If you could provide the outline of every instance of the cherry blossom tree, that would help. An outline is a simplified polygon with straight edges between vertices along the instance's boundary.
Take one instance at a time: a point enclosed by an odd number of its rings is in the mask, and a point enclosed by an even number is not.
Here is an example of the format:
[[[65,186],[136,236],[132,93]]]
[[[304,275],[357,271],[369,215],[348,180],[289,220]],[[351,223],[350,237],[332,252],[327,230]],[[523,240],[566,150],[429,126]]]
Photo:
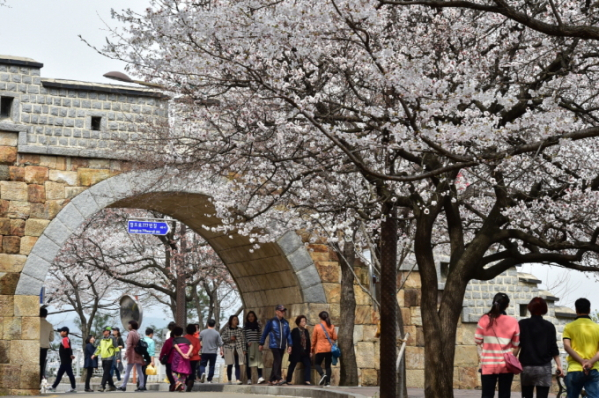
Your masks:
[[[598,194],[599,180],[596,48],[575,34],[548,35],[534,21],[524,25],[493,10],[415,6],[361,0],[274,2],[256,0],[197,2],[185,0],[154,0],[142,16],[126,10],[113,16],[126,24],[101,52],[128,62],[128,69],[142,78],[162,85],[174,98],[170,130],[148,131],[143,145],[154,147],[151,165],[164,167],[171,176],[192,171],[198,174],[197,184],[210,193],[223,226],[210,228],[244,233],[258,246],[290,228],[316,230],[322,227],[333,243],[341,236],[352,237],[358,225],[379,245],[383,293],[396,290],[397,246],[411,242],[422,280],[422,307],[426,369],[426,397],[452,397],[456,328],[467,283],[472,279],[489,280],[513,266],[530,262],[553,264],[583,271],[598,271]],[[381,301],[382,332],[381,397],[395,397],[395,369],[396,305],[385,295]],[[449,270],[443,293],[439,296],[434,246],[449,254]],[[551,7],[531,19],[547,21]]]

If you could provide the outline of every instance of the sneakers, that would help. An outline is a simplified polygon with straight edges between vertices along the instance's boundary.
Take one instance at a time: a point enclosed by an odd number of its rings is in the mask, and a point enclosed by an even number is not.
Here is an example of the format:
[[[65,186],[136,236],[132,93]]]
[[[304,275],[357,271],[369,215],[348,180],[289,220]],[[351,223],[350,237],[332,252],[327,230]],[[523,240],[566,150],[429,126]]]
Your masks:
[[[52,387],[51,387],[47,389],[49,390],[47,391],[52,392],[56,392],[56,389]]]
[[[126,387],[121,387],[123,386],[116,388],[117,391],[121,391],[125,392],[126,391]]]
[[[209,384],[213,384],[213,382],[212,381],[208,381],[205,383]]]
[[[89,393],[90,392],[94,392],[94,390],[90,389],[85,389],[84,391]]]
[[[237,385],[241,385],[242,383],[242,381],[240,380],[236,380],[235,384]]]
[[[141,392],[146,391],[148,390],[144,387],[142,388],[138,388],[134,391],[137,392]]]
[[[115,386],[110,386],[108,389],[109,392],[117,391],[117,387]]]
[[[250,379],[247,381],[247,385],[251,385],[252,383],[251,379]]]
[[[77,393],[76,389],[69,389],[71,390],[67,390],[66,393]]]
[[[328,379],[326,374],[322,376],[319,382],[319,385],[323,385],[327,382],[327,378]]]
[[[200,382],[203,383],[207,382],[206,381],[206,373],[203,373],[200,378]]]
[[[265,382],[265,379],[262,377],[260,377],[257,382],[257,384],[261,384]]]
[[[227,385],[228,383],[228,385],[232,385],[232,381],[228,381]]]

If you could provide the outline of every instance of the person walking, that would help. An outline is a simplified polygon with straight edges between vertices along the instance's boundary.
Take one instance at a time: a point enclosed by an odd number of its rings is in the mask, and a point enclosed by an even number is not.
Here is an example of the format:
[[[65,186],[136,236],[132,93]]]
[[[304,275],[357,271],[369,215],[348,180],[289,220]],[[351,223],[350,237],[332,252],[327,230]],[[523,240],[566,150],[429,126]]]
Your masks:
[[[599,325],[590,318],[591,308],[591,304],[589,300],[585,298],[581,298],[575,301],[575,308],[577,316],[574,321],[566,325],[563,332],[563,342],[565,351],[569,354],[567,358],[568,363],[567,374],[565,378],[565,382],[567,389],[568,398],[579,398],[582,388],[584,388],[588,398],[595,398],[599,397],[599,347]]]
[[[176,382],[173,391],[183,391],[185,387],[185,383],[187,379],[191,374],[190,358],[192,353],[193,347],[190,341],[186,338],[182,337],[183,331],[183,327],[177,326],[172,330],[173,342],[173,359],[171,365],[172,370],[174,374]]]
[[[147,352],[149,360],[144,360],[144,364],[142,367],[144,378],[144,385],[147,386],[148,375],[146,374],[146,370],[148,366],[156,367],[155,364],[155,341],[153,340],[154,330],[148,327],[145,331],[145,337],[142,339],[147,343],[148,347],[147,348]],[[137,386],[139,387],[139,377]]]
[[[256,383],[260,384],[264,383],[263,372],[263,363],[262,354],[259,350],[259,344],[262,331],[256,315],[254,311],[249,311],[246,316],[243,330],[247,346],[246,351],[246,370],[248,379],[247,384],[252,385],[252,368],[257,368],[258,379]]]
[[[126,386],[133,368],[135,366],[140,379],[139,388],[134,391],[146,391],[145,384],[145,379],[143,375],[142,365],[144,364],[144,358],[134,350],[141,338],[138,332],[139,325],[137,321],[131,320],[127,325],[129,332],[127,337],[125,355],[124,359],[127,360],[127,365],[124,377],[123,378],[121,386],[117,388],[117,390],[126,391]]]
[[[106,327],[103,332],[103,337],[93,356],[91,358],[93,359],[98,356],[100,356],[102,360],[103,376],[102,378],[100,392],[105,392],[107,383],[109,387],[109,391],[115,391],[116,387],[114,384],[111,373],[112,366],[116,359],[116,354],[119,350],[117,340],[111,333],[111,327]]]
[[[211,383],[214,375],[216,359],[219,348],[223,346],[223,342],[220,333],[215,330],[216,321],[210,318],[207,323],[207,329],[201,331],[200,334],[201,349],[200,372],[200,380],[202,383],[206,382]],[[206,377],[206,367],[209,366],[209,372]]]
[[[96,351],[95,342],[95,336],[90,335],[85,339],[84,358],[84,367],[86,370],[85,388],[85,392],[94,392],[90,386],[90,382],[94,372],[94,370],[98,368],[98,360],[94,357],[95,349]]]
[[[482,398],[493,398],[498,385],[498,398],[509,398],[511,394],[511,387],[514,375],[508,370],[504,354],[512,352],[517,355],[520,338],[520,329],[516,319],[507,315],[505,311],[508,307],[510,302],[509,297],[504,293],[497,293],[494,297],[490,311],[479,319],[475,335],[475,343],[482,348],[481,359],[481,370]]]
[[[519,321],[520,334],[519,359],[523,367],[521,379],[522,398],[533,398],[535,387],[536,387],[536,398],[547,398],[552,382],[552,372],[551,359],[555,360],[557,367],[557,377],[563,374],[557,343],[557,335],[555,326],[550,322],[543,319],[543,315],[547,314],[548,308],[546,301],[540,297],[535,297],[529,303],[527,307],[532,317]]]
[[[235,315],[231,315],[226,326],[225,326],[221,335],[223,346],[220,353],[224,353],[225,364],[227,365],[227,371],[228,383],[232,384],[232,369],[235,365],[235,370],[236,384],[241,384],[240,373],[240,365],[244,365],[244,360],[246,353],[246,343],[243,330],[239,326],[239,318]]]
[[[174,349],[173,346],[173,342],[174,338],[172,330],[177,326],[174,322],[170,322],[168,326],[169,331],[168,337],[165,341],[162,347],[160,354],[160,358],[161,362],[165,365],[167,378],[169,381],[169,391],[174,391],[176,381],[172,372],[172,367],[173,353]]]
[[[312,356],[311,349],[311,342],[310,335],[306,327],[307,323],[307,318],[303,315],[299,315],[295,320],[296,327],[291,332],[291,337],[293,344],[291,353],[289,356],[290,364],[288,368],[286,382],[287,384],[291,383],[293,373],[298,363],[302,363],[304,368],[304,385],[311,385],[311,360]]]
[[[199,368],[200,357],[199,353],[200,349],[200,343],[199,338],[195,337],[195,334],[197,330],[196,324],[188,324],[186,328],[187,333],[184,337],[189,341],[192,346],[192,350],[189,358],[190,364],[191,372],[187,378],[186,383],[187,387],[186,391],[191,392],[194,384],[198,366]]]
[[[72,368],[72,362],[74,358],[71,342],[68,336],[69,332],[69,328],[65,326],[58,330],[61,337],[61,341],[59,349],[60,366],[55,380],[52,386],[49,390],[51,392],[56,392],[56,388],[60,382],[65,372],[69,378],[71,385],[71,390],[68,390],[69,393],[76,392],[76,383]]]
[[[273,355],[273,362],[269,385],[278,384],[284,381],[282,377],[282,360],[287,346],[287,350],[290,354],[292,345],[290,329],[288,321],[284,317],[287,309],[281,304],[275,306],[275,316],[267,322],[263,331],[259,344],[259,351],[262,352],[264,347],[265,341],[268,336],[269,340],[269,347]]]
[[[328,312],[324,311],[319,313],[320,323],[314,327],[311,342],[311,351],[314,356],[314,365],[321,378],[318,384],[327,386],[330,385],[332,372],[331,366],[332,362],[332,345],[337,339],[337,334],[334,325],[332,325]],[[325,366],[324,372],[321,366],[324,360]]]
[[[46,318],[48,314],[48,310],[43,306],[40,310],[40,381],[46,377],[45,370],[46,370],[47,354],[50,344],[54,341],[55,335],[53,325],[48,322]]]
[[[112,333],[116,340],[118,345],[119,351],[116,352],[116,356],[114,362],[113,360],[112,368],[110,372],[110,376],[113,377],[116,373],[117,381],[121,381],[121,373],[123,370],[122,357],[122,353],[124,349],[125,345],[124,340],[123,340],[120,332],[120,328],[116,327],[112,327]]]

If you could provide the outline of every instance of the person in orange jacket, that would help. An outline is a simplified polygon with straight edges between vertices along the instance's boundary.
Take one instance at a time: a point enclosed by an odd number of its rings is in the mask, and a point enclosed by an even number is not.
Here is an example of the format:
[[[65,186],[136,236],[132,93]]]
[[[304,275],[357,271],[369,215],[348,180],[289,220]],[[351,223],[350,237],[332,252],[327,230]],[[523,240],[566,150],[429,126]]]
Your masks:
[[[314,327],[311,342],[311,351],[315,356],[315,368],[321,377],[319,384],[327,386],[330,385],[332,371],[331,367],[332,359],[332,353],[331,351],[333,343],[337,340],[337,334],[334,325],[331,324],[330,318],[328,312],[322,311],[319,315],[321,322]],[[325,371],[323,372],[321,365],[324,359],[325,365]]]

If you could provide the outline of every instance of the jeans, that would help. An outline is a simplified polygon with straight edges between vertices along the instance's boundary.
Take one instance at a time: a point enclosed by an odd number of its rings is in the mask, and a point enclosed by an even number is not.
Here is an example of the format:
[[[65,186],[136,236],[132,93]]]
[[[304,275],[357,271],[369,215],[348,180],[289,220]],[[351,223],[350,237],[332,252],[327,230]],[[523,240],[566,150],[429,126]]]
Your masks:
[[[235,366],[235,373],[236,381],[240,381],[240,370],[239,359],[238,355],[235,355],[234,358],[235,362],[234,365],[228,365],[227,366],[227,377],[229,382],[233,381],[232,380],[232,370],[233,366]]]
[[[202,353],[201,357],[200,368],[200,372],[199,370],[200,375],[204,374],[206,370],[206,367],[209,363],[209,372],[207,376],[207,381],[212,381],[212,379],[214,375],[216,359],[217,359],[217,353],[211,354]]]
[[[565,378],[565,383],[567,388],[568,398],[578,398],[583,388],[585,389],[588,398],[599,398],[599,371],[592,369],[587,376],[582,371],[578,372],[568,372]]]
[[[45,378],[45,373],[47,356],[48,348],[40,348],[40,383],[43,378]]]
[[[176,383],[175,380],[172,370],[171,364],[167,363],[165,366],[166,370],[166,375],[169,382],[170,388],[169,386],[169,391],[174,391],[175,383]]]
[[[122,388],[126,388],[127,383],[129,379],[131,371],[135,365],[137,371],[138,377],[140,381],[139,386],[139,388],[145,388],[145,379],[143,376],[142,364],[136,364],[128,363],[126,369],[125,374],[123,378],[123,382],[121,386]],[[143,379],[143,384],[142,382]]]
[[[309,355],[304,355],[298,360],[291,360],[290,364],[288,368],[287,377],[287,382],[290,383],[296,366],[300,361],[303,363],[304,369],[304,382],[310,382],[311,378],[311,359]]]
[[[495,374],[481,375],[482,393],[482,398],[493,398],[495,394],[495,388],[498,384],[498,398],[510,398],[511,394],[511,387],[514,375],[513,373],[504,373],[500,374]]]
[[[273,355],[273,361],[272,370],[270,378],[270,381],[274,382],[282,380],[282,374],[281,369],[283,356],[285,352],[285,349],[271,348],[271,351]]]
[[[324,384],[329,384],[331,380],[332,370],[331,371],[332,355],[331,351],[326,353],[316,353],[315,358],[315,363],[314,361],[315,368],[320,375],[326,374],[327,378]],[[325,361],[325,373],[321,367],[323,360]]]
[[[70,362],[66,363],[61,363],[55,380],[52,386],[52,388],[56,388],[60,382],[65,372],[69,378],[71,385],[72,389],[76,389],[76,383],[74,375],[72,369],[72,364],[73,363]]]
[[[550,387],[530,386],[522,386],[522,398],[533,398],[534,392],[535,387],[536,389],[536,398],[547,398],[550,390]]]
[[[117,380],[120,381],[121,379],[121,374],[119,370],[118,369],[118,363],[116,359],[114,361],[113,359],[112,367],[110,371],[110,376],[113,377],[116,372],[116,374]]]
[[[102,389],[105,389],[107,382],[110,387],[115,387],[114,383],[112,379],[111,372],[112,366],[115,361],[111,359],[112,360],[103,360],[102,362],[103,374],[101,385]]]

